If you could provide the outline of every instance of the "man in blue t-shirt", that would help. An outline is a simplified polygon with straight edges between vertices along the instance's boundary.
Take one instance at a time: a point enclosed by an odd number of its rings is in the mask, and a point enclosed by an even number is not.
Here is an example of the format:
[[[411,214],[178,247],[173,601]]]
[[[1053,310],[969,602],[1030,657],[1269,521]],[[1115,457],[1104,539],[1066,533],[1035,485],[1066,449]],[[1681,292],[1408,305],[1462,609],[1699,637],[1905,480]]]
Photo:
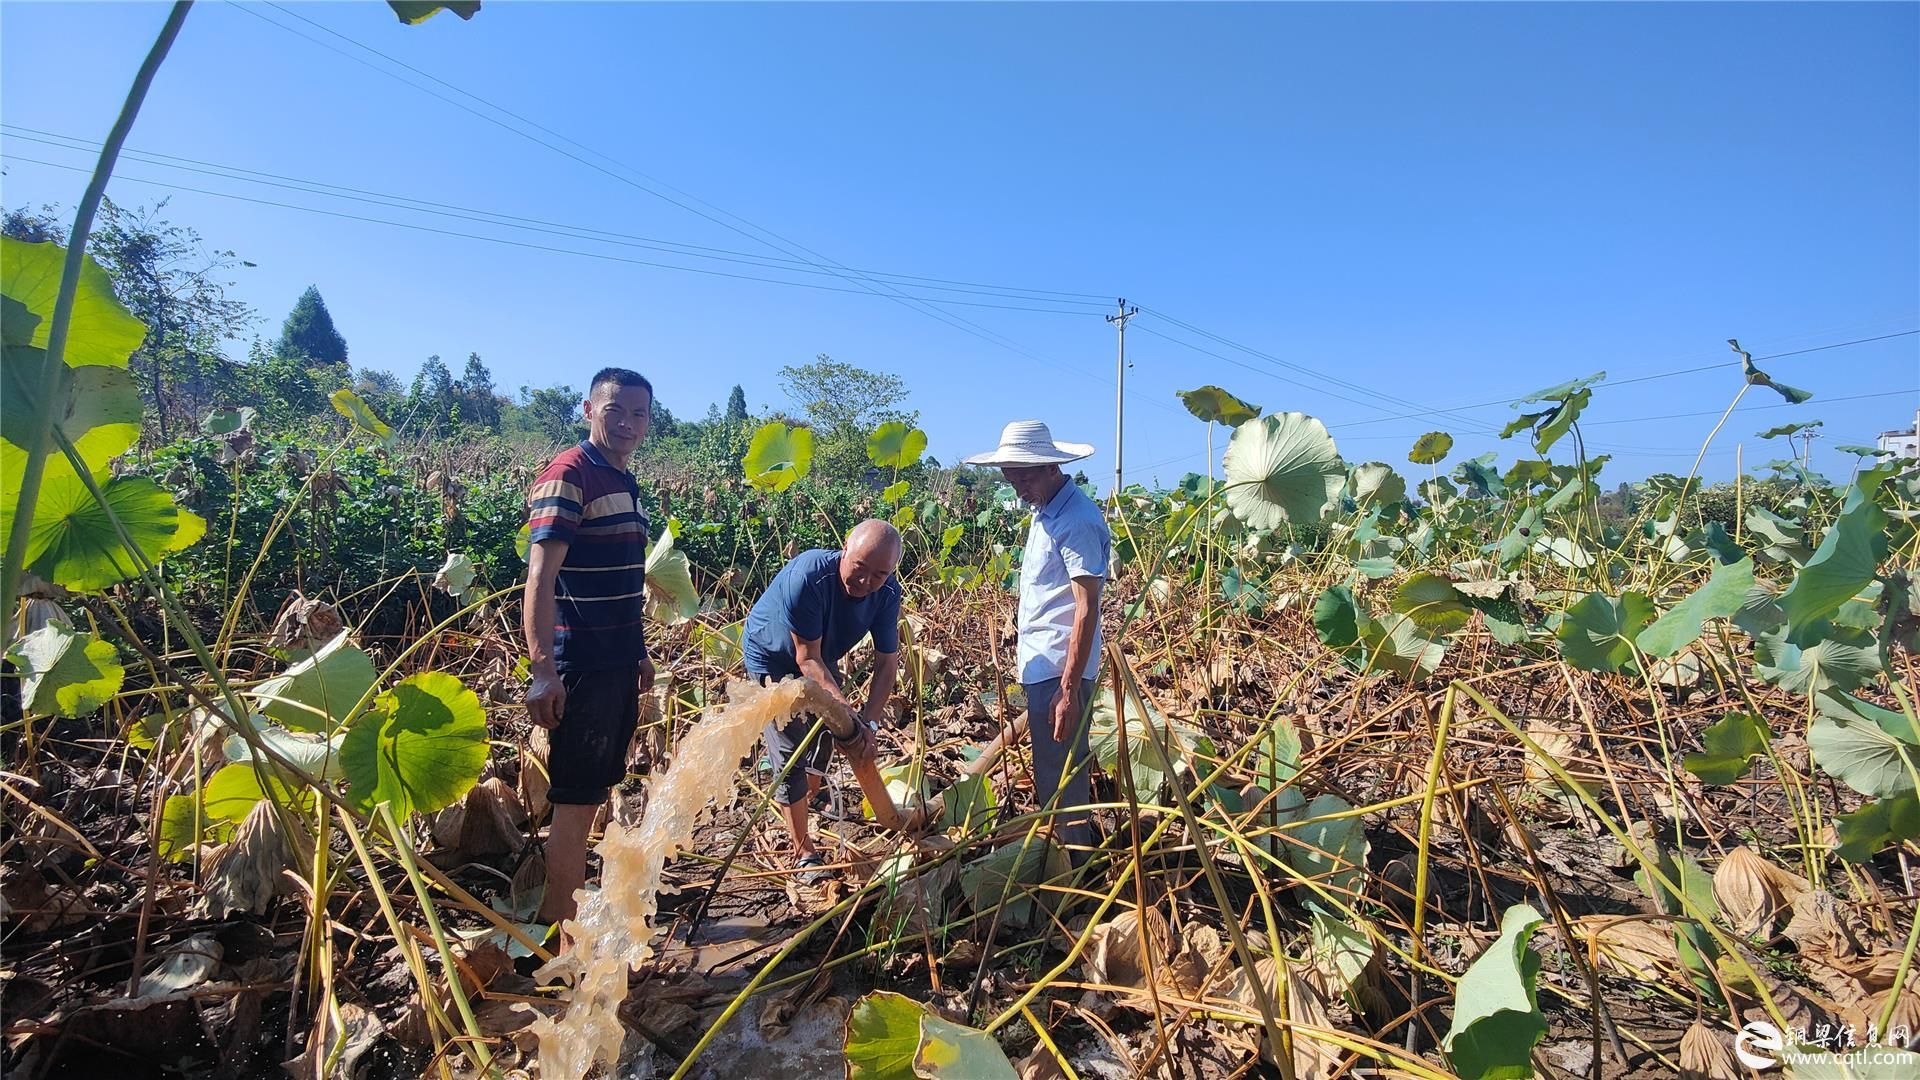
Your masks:
[[[842,550],[814,549],[799,554],[784,567],[753,606],[744,626],[743,649],[748,676],[763,682],[803,675],[818,684],[847,711],[856,735],[843,743],[824,729],[809,743],[814,717],[798,715],[782,728],[769,723],[764,733],[767,755],[776,775],[785,772],[773,796],[782,807],[792,832],[797,866],[811,868],[825,863],[810,838],[807,821],[810,798],[820,789],[834,745],[855,760],[870,760],[874,752],[872,731],[882,717],[895,683],[899,660],[898,624],[903,590],[895,573],[903,551],[900,533],[885,521],[868,519],[849,532]],[[863,708],[856,711],[840,688],[840,659],[870,633],[875,646],[875,661]]]

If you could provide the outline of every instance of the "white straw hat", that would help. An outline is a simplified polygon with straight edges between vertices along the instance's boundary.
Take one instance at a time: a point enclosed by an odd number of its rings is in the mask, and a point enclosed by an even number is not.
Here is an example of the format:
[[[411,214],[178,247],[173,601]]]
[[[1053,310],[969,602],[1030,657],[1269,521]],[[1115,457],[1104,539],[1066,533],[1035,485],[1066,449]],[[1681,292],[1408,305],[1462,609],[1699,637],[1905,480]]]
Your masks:
[[[1087,444],[1054,441],[1046,423],[1036,420],[1019,420],[1008,424],[1003,430],[999,445],[995,450],[965,458],[964,464],[991,467],[1018,467],[1064,463],[1089,457],[1095,448]]]

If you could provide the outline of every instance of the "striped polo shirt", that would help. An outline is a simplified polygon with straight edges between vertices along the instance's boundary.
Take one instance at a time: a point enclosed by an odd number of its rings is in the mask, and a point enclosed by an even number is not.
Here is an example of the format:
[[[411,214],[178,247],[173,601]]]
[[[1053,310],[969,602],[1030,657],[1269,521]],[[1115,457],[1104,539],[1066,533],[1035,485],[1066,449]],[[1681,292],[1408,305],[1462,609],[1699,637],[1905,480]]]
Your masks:
[[[650,523],[638,502],[638,486],[630,471],[612,466],[591,442],[585,441],[555,457],[533,484],[529,494],[530,541],[560,540],[569,546],[558,575],[554,651],[556,667],[565,671],[634,666],[645,653],[643,625],[645,563]]]

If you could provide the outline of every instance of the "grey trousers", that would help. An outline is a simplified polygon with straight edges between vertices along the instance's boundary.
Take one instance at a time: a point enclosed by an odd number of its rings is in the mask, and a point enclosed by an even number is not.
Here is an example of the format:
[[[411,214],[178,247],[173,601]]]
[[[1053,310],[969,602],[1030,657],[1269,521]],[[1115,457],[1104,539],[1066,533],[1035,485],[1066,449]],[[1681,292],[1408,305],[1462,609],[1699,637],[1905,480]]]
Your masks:
[[[1060,793],[1055,810],[1086,806],[1090,801],[1089,765],[1091,758],[1086,725],[1075,721],[1076,731],[1070,731],[1072,767],[1069,772],[1069,744],[1053,738],[1053,709],[1060,690],[1061,679],[1055,678],[1036,683],[1023,684],[1027,700],[1036,796],[1041,809],[1047,808],[1057,789]],[[1086,818],[1087,810],[1054,818],[1056,836],[1069,845],[1084,846],[1092,843],[1092,829]],[[1083,680],[1083,701],[1090,701],[1094,694],[1095,680]]]

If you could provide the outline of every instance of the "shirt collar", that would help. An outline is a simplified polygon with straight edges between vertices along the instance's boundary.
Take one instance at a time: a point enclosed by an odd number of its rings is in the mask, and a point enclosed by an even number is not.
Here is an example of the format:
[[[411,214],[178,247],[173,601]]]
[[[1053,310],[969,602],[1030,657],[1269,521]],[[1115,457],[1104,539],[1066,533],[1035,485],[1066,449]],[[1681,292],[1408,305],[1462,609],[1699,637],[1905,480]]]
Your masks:
[[[614,468],[606,459],[600,450],[589,440],[582,440],[579,444],[580,449],[591,462],[599,467],[611,469]]]
[[[1077,491],[1078,487],[1069,476],[1055,495],[1040,511],[1041,516],[1051,519],[1062,513]]]

